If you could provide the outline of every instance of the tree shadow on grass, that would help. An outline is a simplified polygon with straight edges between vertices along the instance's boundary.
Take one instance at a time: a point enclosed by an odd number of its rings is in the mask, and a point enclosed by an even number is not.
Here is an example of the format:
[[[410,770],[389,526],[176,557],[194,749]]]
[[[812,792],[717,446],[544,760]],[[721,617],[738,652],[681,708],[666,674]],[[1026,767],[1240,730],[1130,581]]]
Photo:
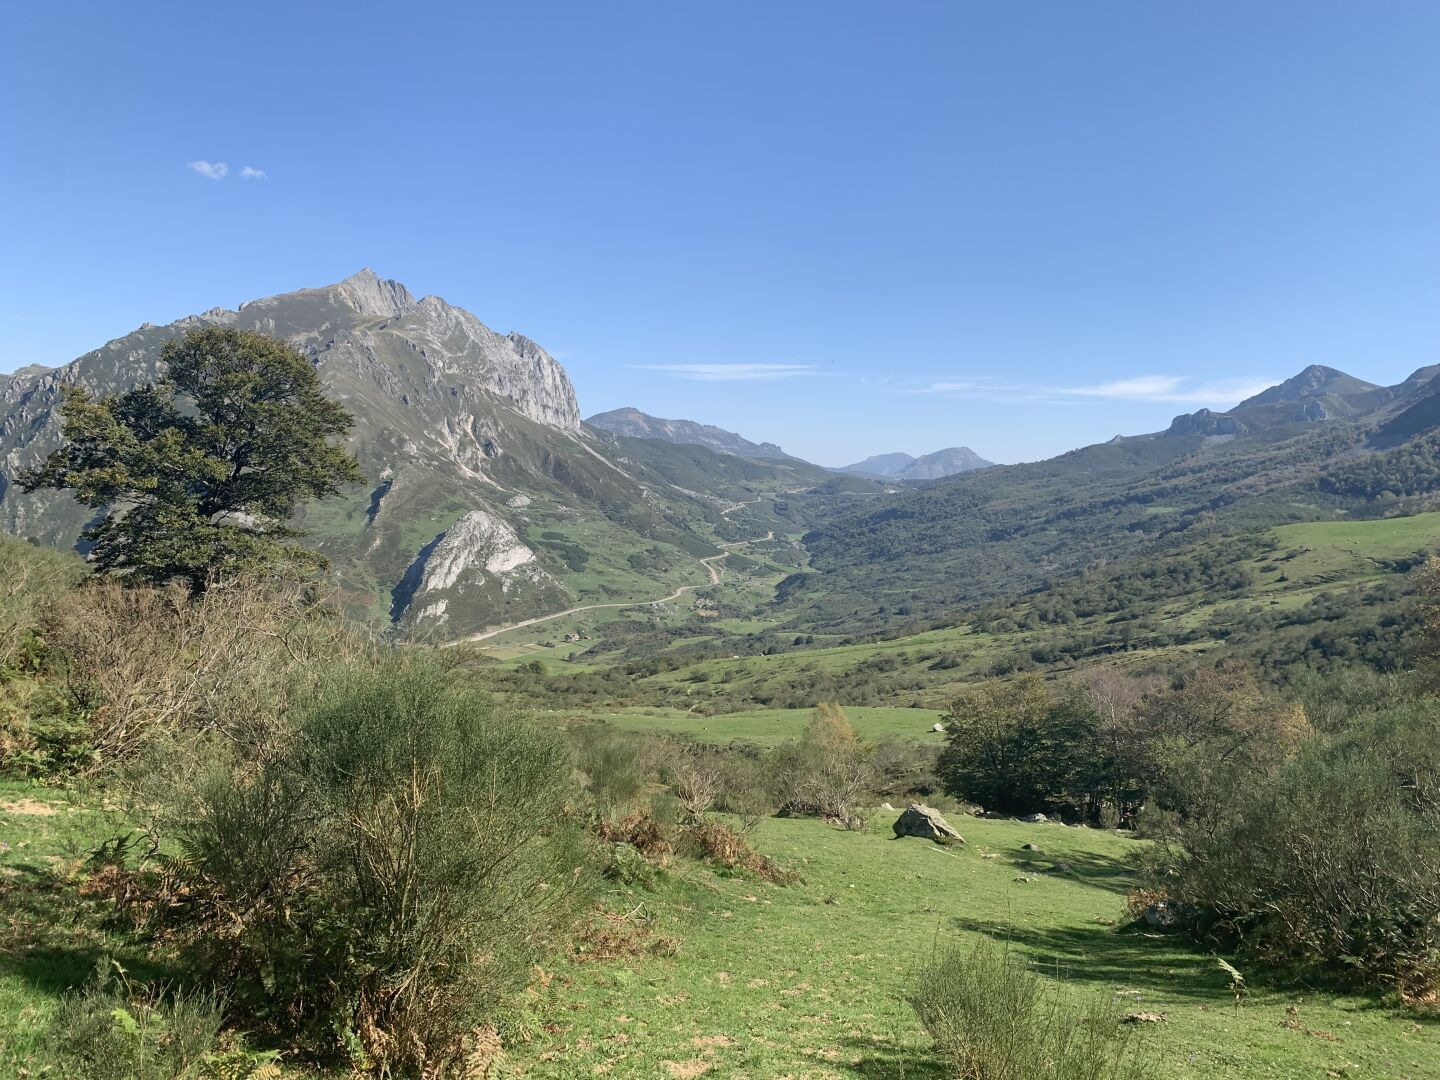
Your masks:
[[[0,970],[13,973],[47,996],[56,997],[87,984],[105,958],[116,958],[135,981],[175,983],[178,973],[150,958],[143,946],[124,935],[103,930],[95,912],[79,901],[74,892],[58,881],[48,867],[32,863],[13,865],[14,876],[0,881],[0,906],[9,922],[7,938],[0,940]]]
[[[874,1080],[949,1080],[954,1074],[937,1054],[916,1048],[879,1044],[865,1039],[847,1038],[840,1044],[852,1059],[844,1067],[853,1076]]]
[[[1014,848],[1004,852],[1017,869],[1029,873],[1043,873],[1071,879],[1096,888],[1123,895],[1136,886],[1139,880],[1137,867],[1125,861],[1093,853],[1060,851],[1053,854],[1044,850],[1028,851],[1021,848]],[[1068,864],[1069,870],[1056,870],[1057,863]]]
[[[1091,983],[1117,989],[1150,990],[1168,997],[1197,1003],[1218,1004],[1229,1003],[1228,979],[1214,958],[1176,935],[1152,935],[1132,929],[1116,931],[1102,926],[1035,927],[991,922],[960,916],[951,921],[955,929],[980,934],[1022,949],[1040,972],[1073,984]]]

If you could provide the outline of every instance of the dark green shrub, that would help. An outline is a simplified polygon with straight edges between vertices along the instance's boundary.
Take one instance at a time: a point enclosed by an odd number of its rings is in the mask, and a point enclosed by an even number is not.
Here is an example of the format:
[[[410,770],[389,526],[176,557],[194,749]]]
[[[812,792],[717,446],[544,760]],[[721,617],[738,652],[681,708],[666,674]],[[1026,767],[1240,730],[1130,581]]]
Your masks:
[[[1440,706],[1424,702],[1388,713],[1333,741],[1314,739],[1264,786],[1237,785],[1222,796],[1228,804],[1183,826],[1161,882],[1208,939],[1243,947],[1264,960],[1337,968],[1368,984],[1392,987],[1405,996],[1423,996],[1440,984]]]
[[[1064,1001],[1016,953],[1004,946],[982,941],[969,948],[955,947],[936,956],[915,978],[906,999],[960,1080],[1139,1080],[1146,1076],[1112,1002],[1097,995],[1075,1005]]]
[[[532,965],[568,927],[578,889],[579,849],[562,816],[571,768],[568,750],[558,735],[497,709],[482,693],[455,688],[443,672],[422,661],[392,660],[377,666],[342,668],[322,679],[314,701],[300,716],[292,742],[271,761],[217,772],[201,783],[194,819],[179,831],[201,918],[197,944],[208,969],[229,982],[244,1005],[279,1028],[311,1033],[322,1049],[337,1031],[354,1058],[388,1075],[445,1076],[464,1059],[468,1037],[488,1021],[507,996],[523,987]]]
[[[935,767],[947,792],[991,810],[1009,814],[1057,812],[1090,817],[1112,785],[1110,764],[1100,738],[1100,718],[1080,693],[1056,697],[1040,679],[1028,676],[1010,683],[989,682],[959,695],[943,718],[947,743]]]

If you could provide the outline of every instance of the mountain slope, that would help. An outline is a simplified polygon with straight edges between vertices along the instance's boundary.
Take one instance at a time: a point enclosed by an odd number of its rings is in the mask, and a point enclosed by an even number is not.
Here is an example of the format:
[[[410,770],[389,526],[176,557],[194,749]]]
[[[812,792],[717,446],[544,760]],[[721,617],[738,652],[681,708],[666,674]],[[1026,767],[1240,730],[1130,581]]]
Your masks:
[[[654,417],[630,406],[590,416],[585,422],[589,426],[630,438],[649,438],[677,444],[704,446],[721,453],[764,459],[786,459],[790,457],[775,443],[755,443],[737,434],[715,426],[682,419],[666,419]]]
[[[1439,433],[1440,393],[1433,370],[1423,369],[1396,387],[1376,387],[1340,374],[1308,371],[1228,413],[1201,412],[1178,418],[1167,432],[1090,446],[1044,462],[992,468],[945,479],[916,492],[891,495],[834,515],[806,536],[812,570],[787,580],[779,594],[795,625],[808,627],[881,627],[916,618],[938,618],[1057,580],[1103,562],[1130,558],[1188,534],[1229,533],[1348,514],[1414,513],[1440,505]]]
[[[401,285],[365,270],[335,285],[285,294],[180,320],[163,328],[147,325],[58,369],[21,373],[0,385],[0,528],[56,546],[72,546],[89,513],[62,492],[20,493],[13,478],[62,442],[56,409],[63,386],[83,384],[100,393],[114,393],[157,379],[164,343],[196,326],[220,325],[260,331],[289,341],[312,358],[327,393],[356,417],[350,445],[370,482],[345,498],[306,507],[297,523],[332,561],[334,580],[351,607],[408,634],[457,636],[591,599],[646,599],[706,577],[695,558],[715,552],[714,539],[725,508],[796,483],[789,469],[730,476],[707,459],[692,464],[684,491],[669,480],[644,444],[621,448],[613,437],[583,427],[571,384],[562,367],[537,344],[518,334],[501,335],[438,297],[415,298]],[[647,551],[639,566],[629,557]]]

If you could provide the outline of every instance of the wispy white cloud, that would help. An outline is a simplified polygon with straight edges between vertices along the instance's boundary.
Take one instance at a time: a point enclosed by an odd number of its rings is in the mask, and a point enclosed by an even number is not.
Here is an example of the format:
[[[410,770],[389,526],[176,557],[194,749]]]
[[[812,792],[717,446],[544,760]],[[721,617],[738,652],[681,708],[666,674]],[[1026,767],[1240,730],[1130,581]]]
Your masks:
[[[1095,385],[1067,388],[1060,392],[1083,396],[1123,400],[1203,404],[1236,403],[1260,392],[1274,384],[1275,380],[1246,377],[1199,382],[1185,377],[1164,375],[1144,375]]]
[[[188,162],[188,168],[207,179],[215,181],[223,180],[229,172],[229,166],[223,162],[211,162],[202,160]]]
[[[239,175],[243,179],[267,180],[268,176],[264,170],[247,165],[241,168]]]
[[[667,373],[683,379],[698,381],[768,381],[809,375],[817,373],[813,365],[775,363],[677,363],[673,364],[633,365],[639,369]]]
[[[910,393],[976,397],[984,400],[1074,402],[1092,399],[1132,402],[1231,406],[1275,384],[1275,379],[1244,377],[1204,381],[1185,376],[1151,374],[1129,377],[1096,384],[1071,386],[1014,382],[986,376],[963,376],[933,380],[924,386],[910,389]]]

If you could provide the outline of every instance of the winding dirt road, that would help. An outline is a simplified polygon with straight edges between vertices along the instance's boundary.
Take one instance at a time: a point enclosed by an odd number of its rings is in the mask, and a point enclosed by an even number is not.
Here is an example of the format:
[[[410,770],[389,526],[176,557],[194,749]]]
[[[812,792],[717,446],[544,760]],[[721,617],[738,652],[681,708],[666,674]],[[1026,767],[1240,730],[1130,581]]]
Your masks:
[[[455,645],[480,641],[517,629],[535,625],[578,613],[597,610],[636,607],[652,607],[675,601],[685,594],[720,583],[722,573],[713,565],[718,561],[727,557],[731,549],[753,543],[764,542],[775,538],[772,529],[763,537],[719,544],[725,550],[714,556],[702,558],[697,560],[705,567],[709,581],[704,585],[689,585],[679,587],[669,595],[654,600],[596,604],[580,606],[549,614],[528,619],[468,636],[453,642],[448,643],[447,647]]]

